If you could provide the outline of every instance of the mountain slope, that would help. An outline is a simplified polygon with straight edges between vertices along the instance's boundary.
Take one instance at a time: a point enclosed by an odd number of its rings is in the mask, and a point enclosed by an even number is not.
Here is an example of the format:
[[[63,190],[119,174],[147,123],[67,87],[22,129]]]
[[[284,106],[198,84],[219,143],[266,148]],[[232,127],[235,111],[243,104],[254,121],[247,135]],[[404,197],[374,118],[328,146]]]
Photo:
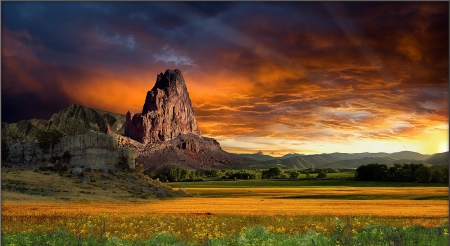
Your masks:
[[[388,157],[364,157],[366,158],[357,159],[353,159],[341,160],[334,162],[330,163],[324,167],[329,168],[357,168],[362,165],[372,164],[376,163],[381,164],[385,164],[389,166],[391,166],[394,164],[413,163],[417,164],[422,163],[424,162],[419,160],[403,159],[396,159]]]
[[[283,168],[296,169],[304,169],[313,167],[316,168],[320,168],[330,163],[339,160],[328,154],[321,154],[319,155],[315,155],[295,156],[290,158],[282,159],[276,159],[272,160],[262,161],[246,164],[247,167],[256,168],[268,168],[276,166],[279,166]]]
[[[402,152],[398,152],[390,154],[384,157],[389,157],[395,159],[402,159],[419,160],[425,160],[431,157],[431,155],[424,155],[416,152],[408,151],[400,151]]]
[[[297,156],[304,156],[304,154],[294,153],[289,153],[287,154],[286,154],[280,158],[284,159],[289,158]]]
[[[255,154],[235,154],[242,157],[252,158],[256,161],[264,161],[278,159],[269,155],[266,155],[258,153],[253,153]]]
[[[5,124],[5,127],[25,136],[33,136],[37,129],[41,127],[47,128],[54,127],[63,131],[70,131],[71,134],[81,133],[78,131],[83,131],[94,130],[102,132],[106,132],[108,124],[111,131],[117,134],[123,134],[125,127],[125,115],[90,108],[77,104],[73,104],[68,108],[64,109],[57,113],[53,114],[49,120],[35,119],[27,120],[23,120],[16,123],[9,124]]]
[[[369,157],[384,157],[390,154],[384,152],[374,153],[365,152],[363,153],[331,153],[330,155],[339,160],[346,160],[359,159]]]
[[[449,152],[447,151],[448,152],[439,153],[432,155],[430,158],[426,159],[426,163],[428,163],[434,165],[449,165]]]

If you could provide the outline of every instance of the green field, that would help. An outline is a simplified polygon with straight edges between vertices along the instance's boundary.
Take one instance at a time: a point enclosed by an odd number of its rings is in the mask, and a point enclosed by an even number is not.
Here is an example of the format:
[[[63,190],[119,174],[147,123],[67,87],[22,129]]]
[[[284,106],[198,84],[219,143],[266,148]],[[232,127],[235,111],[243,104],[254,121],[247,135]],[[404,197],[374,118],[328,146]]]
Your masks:
[[[272,187],[284,187],[288,188],[309,187],[448,187],[448,183],[424,183],[410,182],[412,183],[404,182],[377,182],[346,180],[318,180],[314,179],[286,180],[229,180],[223,181],[217,178],[210,178],[203,181],[187,182],[167,182],[166,184],[174,188],[252,188],[263,187],[267,188]]]

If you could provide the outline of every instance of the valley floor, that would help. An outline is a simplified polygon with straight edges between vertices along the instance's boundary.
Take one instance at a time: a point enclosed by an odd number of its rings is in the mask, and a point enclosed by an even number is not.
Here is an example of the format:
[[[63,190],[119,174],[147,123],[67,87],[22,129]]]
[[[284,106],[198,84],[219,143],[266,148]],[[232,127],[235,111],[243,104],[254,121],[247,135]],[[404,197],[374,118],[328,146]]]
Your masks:
[[[208,182],[200,183],[168,183],[178,187],[173,190],[185,190],[189,195],[185,197],[135,199],[121,188],[121,181],[112,187],[113,180],[109,180],[111,188],[104,190],[97,186],[75,182],[75,188],[68,184],[64,187],[57,184],[59,176],[55,174],[44,174],[49,180],[34,181],[34,189],[13,170],[6,174],[2,173],[2,185],[10,184],[2,192],[2,235],[24,237],[25,233],[39,233],[34,235],[42,235],[59,230],[66,232],[74,238],[102,240],[113,240],[113,237],[130,242],[149,239],[163,232],[168,233],[186,242],[201,244],[212,238],[224,238],[247,232],[248,228],[262,225],[268,232],[286,234],[287,237],[313,231],[327,235],[336,230],[337,221],[345,221],[354,231],[355,235],[374,223],[378,225],[399,228],[408,228],[412,226],[422,226],[430,228],[441,228],[447,237],[444,225],[448,224],[448,187],[434,187],[430,186],[414,187],[357,187],[331,186],[313,186],[291,187],[283,187],[274,180],[272,186],[268,186],[269,181],[264,181],[265,186],[241,187],[232,187],[250,183],[235,181],[224,181],[228,187],[207,187]],[[70,201],[58,198],[64,190],[71,191],[72,196]],[[129,198],[121,202],[118,196],[122,189],[121,195]],[[82,191],[82,199],[73,199]],[[40,194],[41,188],[48,193]],[[109,194],[114,195],[112,199],[107,199]],[[21,190],[17,191],[17,187],[25,187]],[[27,191],[37,191],[31,194]]]

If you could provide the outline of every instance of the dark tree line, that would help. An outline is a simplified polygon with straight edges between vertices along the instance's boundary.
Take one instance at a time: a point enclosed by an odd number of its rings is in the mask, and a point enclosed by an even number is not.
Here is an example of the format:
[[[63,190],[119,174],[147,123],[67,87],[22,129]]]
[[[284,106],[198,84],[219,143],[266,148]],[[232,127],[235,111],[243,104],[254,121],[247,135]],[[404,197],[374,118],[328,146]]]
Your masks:
[[[428,167],[423,164],[395,164],[391,167],[389,167],[385,164],[379,164],[375,163],[375,164],[362,165],[356,169],[355,180],[366,181],[382,181],[405,182],[442,182],[448,179],[448,166],[444,170],[437,168],[432,168]]]
[[[191,170],[181,167],[173,167],[169,169],[168,169],[161,173],[154,176],[152,177],[154,178],[158,178],[162,181],[164,182],[168,181],[172,182],[193,181],[199,181],[203,180],[202,177],[202,173],[199,171]]]
[[[314,178],[309,172],[312,170],[303,171],[292,169],[283,169],[279,167],[273,167],[266,169],[251,169],[229,170],[210,169],[197,171],[187,169],[183,167],[172,167],[158,174],[147,174],[153,178],[158,178],[162,181],[176,182],[185,181],[200,181],[204,178],[220,178],[223,180],[253,180],[260,179],[299,180],[302,173],[306,174],[306,179]],[[327,172],[340,172],[336,169],[318,169],[313,171],[313,173],[317,173],[316,178],[327,178]]]

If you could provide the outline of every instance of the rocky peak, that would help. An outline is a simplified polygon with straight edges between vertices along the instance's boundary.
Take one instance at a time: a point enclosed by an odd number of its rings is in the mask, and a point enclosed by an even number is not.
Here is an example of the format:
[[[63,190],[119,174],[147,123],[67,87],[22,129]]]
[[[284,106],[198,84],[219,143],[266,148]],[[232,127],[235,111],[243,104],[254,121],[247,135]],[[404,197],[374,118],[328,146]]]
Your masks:
[[[134,114],[131,110],[127,113],[126,118],[125,135],[133,139],[142,143],[154,143],[160,141],[168,141],[173,139],[180,135],[191,133],[201,136],[200,132],[198,129],[194,113],[185,82],[179,69],[172,70],[168,69],[163,73],[158,74],[155,85],[147,94],[141,114]]]

